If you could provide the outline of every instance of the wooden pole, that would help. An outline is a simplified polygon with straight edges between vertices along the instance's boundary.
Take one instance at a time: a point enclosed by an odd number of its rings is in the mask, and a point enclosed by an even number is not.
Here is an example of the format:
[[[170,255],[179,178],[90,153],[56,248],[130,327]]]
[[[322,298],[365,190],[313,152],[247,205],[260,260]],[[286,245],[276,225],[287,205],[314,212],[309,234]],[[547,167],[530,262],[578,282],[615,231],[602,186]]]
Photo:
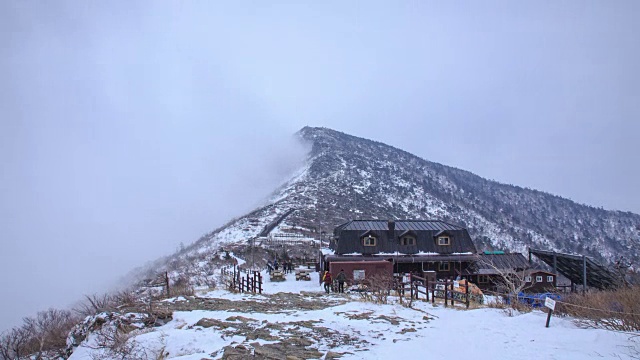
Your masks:
[[[433,284],[433,285],[431,297],[432,301],[432,305],[435,304],[435,291],[436,283]]]
[[[444,294],[444,299],[445,299],[444,303],[445,307],[447,307],[448,299],[448,278],[445,279]]]
[[[467,278],[465,281],[465,285],[466,301],[466,308],[468,309],[470,304],[469,295],[469,285],[468,287],[469,282]]]
[[[425,285],[426,283],[425,290],[426,300],[428,303],[429,299],[429,279],[425,274]]]
[[[587,283],[587,266],[586,257],[587,256],[583,255],[583,294],[586,293]]]
[[[234,264],[233,269],[233,277],[234,281],[233,279],[234,288],[235,288],[236,278],[237,274],[236,276],[236,267]]]
[[[452,278],[451,283],[451,306],[454,307],[454,298],[453,296],[454,292],[454,282]]]
[[[414,289],[412,279],[412,275],[413,274],[409,273],[409,277],[410,294],[410,298],[413,299],[414,297]]]
[[[171,291],[169,289],[169,273],[170,272],[166,271],[164,273],[164,283],[167,288],[167,297],[171,297]]]
[[[553,311],[550,307],[548,310],[548,314],[546,322],[546,328],[549,328],[550,321],[552,313],[553,313]]]

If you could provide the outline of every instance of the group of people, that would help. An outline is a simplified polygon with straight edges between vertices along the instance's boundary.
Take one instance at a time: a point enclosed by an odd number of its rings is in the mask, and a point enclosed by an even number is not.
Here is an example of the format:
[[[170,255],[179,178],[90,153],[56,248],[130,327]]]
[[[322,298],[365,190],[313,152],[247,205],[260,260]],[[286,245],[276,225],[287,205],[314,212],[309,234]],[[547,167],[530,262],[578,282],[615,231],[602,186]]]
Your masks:
[[[281,264],[276,260],[274,260],[273,263],[267,263],[267,267],[270,273],[275,270],[279,270],[281,266],[282,268],[282,272],[286,274],[288,273],[292,273],[294,269],[294,264],[290,261],[286,261]]]
[[[324,285],[324,289],[327,294],[329,294],[333,284],[334,280],[332,275],[329,271],[325,271],[322,277],[322,281]],[[338,293],[344,293],[344,284],[346,281],[346,275],[342,268],[339,274],[334,278],[338,285],[337,290]]]

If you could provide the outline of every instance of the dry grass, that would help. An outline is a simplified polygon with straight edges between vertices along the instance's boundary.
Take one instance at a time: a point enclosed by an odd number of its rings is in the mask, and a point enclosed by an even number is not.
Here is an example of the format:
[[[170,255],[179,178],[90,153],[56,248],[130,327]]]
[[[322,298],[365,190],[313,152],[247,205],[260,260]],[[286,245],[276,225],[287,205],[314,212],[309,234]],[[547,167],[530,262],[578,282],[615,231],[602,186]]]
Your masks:
[[[509,300],[502,296],[497,296],[492,300],[487,302],[486,306],[490,308],[495,308],[503,310],[504,313],[510,317],[520,313],[527,313],[532,311],[532,307],[515,299],[515,296],[513,299]]]
[[[640,287],[634,287],[622,288],[612,291],[605,291],[589,292],[585,295],[579,294],[572,294],[563,299],[563,303],[558,303],[556,307],[556,312],[576,318],[576,323],[581,326],[621,331],[640,331]]]

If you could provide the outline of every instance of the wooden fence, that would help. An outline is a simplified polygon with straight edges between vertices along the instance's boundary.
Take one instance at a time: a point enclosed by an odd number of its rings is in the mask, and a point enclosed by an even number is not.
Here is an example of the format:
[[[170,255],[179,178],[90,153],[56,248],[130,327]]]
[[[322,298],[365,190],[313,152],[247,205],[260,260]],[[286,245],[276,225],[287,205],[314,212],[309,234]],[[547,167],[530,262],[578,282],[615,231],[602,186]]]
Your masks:
[[[263,279],[262,274],[258,271],[247,271],[249,270],[242,271],[234,264],[233,269],[227,268],[221,268],[221,276],[226,279],[229,289],[240,292],[249,293],[255,293],[262,294],[263,288]]]
[[[397,277],[396,282],[396,291],[400,296],[404,296],[406,292],[409,292],[411,301],[423,298],[426,302],[430,300],[434,303],[436,298],[444,300],[444,306],[447,307],[448,305],[455,306],[455,302],[463,303],[468,309],[471,301],[483,301],[477,296],[469,293],[469,282],[464,280],[464,291],[456,290],[455,280],[447,279],[439,281],[430,281],[428,277],[421,277],[413,274],[409,274],[408,281],[403,281]]]
[[[262,240],[260,244],[261,246],[280,247],[291,246],[304,245],[308,245],[312,247],[319,247],[319,242],[316,240],[310,240],[302,239],[295,237],[292,238],[282,239],[267,238]]]

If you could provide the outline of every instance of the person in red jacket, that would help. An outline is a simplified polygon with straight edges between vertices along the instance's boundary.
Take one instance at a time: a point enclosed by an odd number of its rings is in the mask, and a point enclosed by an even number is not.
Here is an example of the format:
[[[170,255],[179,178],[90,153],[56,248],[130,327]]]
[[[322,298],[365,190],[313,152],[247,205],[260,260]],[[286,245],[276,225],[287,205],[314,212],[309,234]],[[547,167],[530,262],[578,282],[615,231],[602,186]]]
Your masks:
[[[325,292],[328,294],[330,293],[330,289],[332,284],[332,276],[330,272],[329,271],[325,271],[323,278]]]

